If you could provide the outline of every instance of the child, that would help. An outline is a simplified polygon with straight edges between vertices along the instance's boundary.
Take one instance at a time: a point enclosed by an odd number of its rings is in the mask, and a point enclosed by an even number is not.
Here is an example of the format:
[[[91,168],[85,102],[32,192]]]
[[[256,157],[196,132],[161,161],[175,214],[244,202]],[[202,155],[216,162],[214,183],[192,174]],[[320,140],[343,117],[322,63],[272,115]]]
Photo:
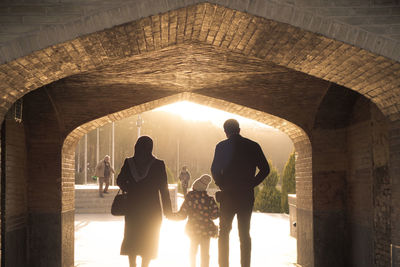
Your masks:
[[[209,196],[206,191],[208,186],[211,181],[211,177],[205,174],[193,182],[192,191],[188,192],[179,212],[174,214],[175,219],[182,220],[188,217],[188,221],[186,225],[185,230],[191,240],[190,249],[190,259],[191,267],[196,267],[196,257],[198,246],[200,246],[201,254],[201,267],[209,267],[209,253],[210,237],[217,237],[218,232],[218,228],[212,220],[217,218],[219,215],[218,207],[213,197]]]

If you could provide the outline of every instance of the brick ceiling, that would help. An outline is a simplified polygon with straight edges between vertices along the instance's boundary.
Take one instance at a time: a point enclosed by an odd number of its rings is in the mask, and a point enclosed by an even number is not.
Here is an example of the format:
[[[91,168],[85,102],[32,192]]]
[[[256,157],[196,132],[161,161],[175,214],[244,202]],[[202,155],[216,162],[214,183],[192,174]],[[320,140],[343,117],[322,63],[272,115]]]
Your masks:
[[[289,78],[296,72],[287,68],[256,58],[247,57],[237,53],[232,53],[228,51],[210,46],[199,44],[189,44],[176,46],[133,57],[113,64],[100,67],[94,70],[66,78],[64,82],[73,83],[82,87],[91,86],[117,86],[142,85],[156,87],[167,90],[178,91],[186,91],[199,90],[212,87],[236,87],[245,83],[254,76],[261,77],[267,83],[274,83],[276,77],[280,77],[282,83]]]
[[[105,65],[90,71],[68,77],[47,86],[48,91],[61,114],[65,114],[65,124],[70,130],[89,120],[84,114],[91,113],[93,119],[104,114],[116,112],[146,102],[184,92],[191,92],[217,99],[221,99],[280,117],[290,121],[306,129],[310,129],[312,125],[314,114],[329,85],[326,81],[254,57],[250,57],[199,43],[195,44],[191,43],[174,46],[121,60],[109,65]],[[95,107],[100,105],[104,107],[96,111]],[[81,114],[74,112],[79,107]]]
[[[4,94],[0,103],[3,114],[17,98],[28,92],[61,79],[66,88],[94,89],[107,88],[108,92],[130,88],[137,93],[145,94],[144,88],[153,90],[153,98],[149,95],[146,99],[150,100],[186,91],[193,92],[243,105],[284,118],[296,113],[304,117],[297,122],[301,127],[308,128],[311,124],[305,119],[318,103],[325,92],[328,82],[336,83],[359,92],[374,101],[388,117],[395,119],[399,116],[400,104],[400,64],[388,59],[338,41],[285,24],[244,13],[220,6],[206,3],[192,6],[149,17],[92,34],[83,36],[68,42],[53,46],[0,66],[0,78],[4,81],[0,86]]]

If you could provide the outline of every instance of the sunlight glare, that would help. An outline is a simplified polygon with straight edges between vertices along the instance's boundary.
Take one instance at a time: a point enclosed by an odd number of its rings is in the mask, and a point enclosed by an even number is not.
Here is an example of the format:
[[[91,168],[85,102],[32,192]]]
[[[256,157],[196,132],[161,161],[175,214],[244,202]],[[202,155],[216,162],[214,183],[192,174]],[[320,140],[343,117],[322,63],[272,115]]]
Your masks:
[[[175,114],[181,116],[184,120],[201,121],[209,121],[215,125],[219,127],[228,119],[232,118],[237,120],[241,126],[244,124],[248,126],[268,128],[274,128],[270,126],[238,115],[217,109],[198,104],[188,101],[181,101],[175,103],[159,107],[154,110],[159,111],[163,111]]]

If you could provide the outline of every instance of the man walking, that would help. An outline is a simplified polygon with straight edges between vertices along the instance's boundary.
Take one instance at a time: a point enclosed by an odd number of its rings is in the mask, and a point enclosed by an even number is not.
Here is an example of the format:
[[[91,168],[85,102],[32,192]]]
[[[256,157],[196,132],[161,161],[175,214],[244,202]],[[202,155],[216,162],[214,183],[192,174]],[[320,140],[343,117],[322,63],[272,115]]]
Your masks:
[[[104,198],[103,193],[108,193],[108,189],[110,182],[111,172],[115,174],[115,172],[110,163],[110,156],[106,155],[103,160],[100,161],[97,165],[95,170],[95,174],[98,178],[99,184],[99,196]],[[103,183],[105,183],[105,187],[103,192]]]
[[[251,216],[254,203],[254,188],[262,182],[267,176],[270,170],[267,160],[262,151],[261,147],[255,142],[241,136],[239,124],[235,119],[229,119],[224,124],[224,129],[227,139],[217,144],[211,170],[214,181],[221,191],[217,197],[220,203],[220,228],[218,244],[219,248],[219,267],[229,267],[229,234],[231,230],[234,216],[237,215],[239,238],[240,238],[241,264],[242,267],[250,267],[251,255],[251,247],[250,226]],[[256,174],[256,168],[260,171]]]

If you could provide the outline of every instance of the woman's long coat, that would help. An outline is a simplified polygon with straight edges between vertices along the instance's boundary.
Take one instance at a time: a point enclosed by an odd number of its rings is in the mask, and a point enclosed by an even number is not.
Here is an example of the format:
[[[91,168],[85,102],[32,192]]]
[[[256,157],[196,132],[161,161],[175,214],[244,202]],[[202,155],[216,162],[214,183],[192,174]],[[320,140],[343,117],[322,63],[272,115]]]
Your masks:
[[[139,255],[147,257],[151,259],[157,256],[160,229],[162,218],[162,209],[165,215],[172,214],[170,197],[168,189],[167,177],[164,162],[160,160],[155,159],[150,168],[146,177],[138,182],[132,177],[128,161],[133,159],[128,157],[125,161],[117,180],[118,186],[124,191],[128,191],[128,198],[131,205],[129,212],[125,217],[125,227],[124,238],[121,247],[121,255]],[[161,207],[159,195],[161,195],[163,210]]]

